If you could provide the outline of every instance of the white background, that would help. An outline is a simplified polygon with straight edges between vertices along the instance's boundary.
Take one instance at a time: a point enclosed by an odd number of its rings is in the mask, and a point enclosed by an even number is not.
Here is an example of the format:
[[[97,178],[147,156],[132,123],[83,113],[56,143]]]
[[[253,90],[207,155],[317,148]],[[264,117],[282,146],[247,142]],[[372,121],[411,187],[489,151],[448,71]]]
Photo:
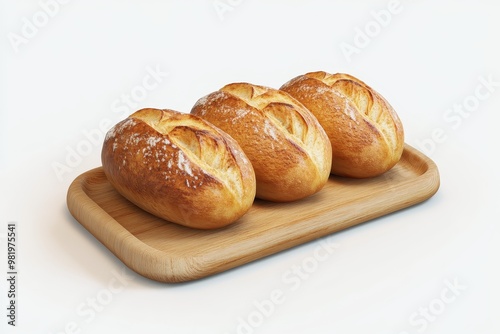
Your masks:
[[[500,293],[498,206],[498,162],[500,90],[499,6],[497,1],[404,1],[380,24],[372,13],[388,13],[389,1],[220,1],[219,13],[212,0],[182,1],[72,1],[54,6],[55,1],[0,1],[0,37],[0,244],[1,268],[6,268],[6,223],[18,222],[18,327],[7,326],[7,283],[0,274],[0,333],[388,333],[499,333]],[[397,111],[405,126],[406,142],[422,150],[436,162],[442,175],[440,192],[422,204],[328,237],[338,248],[295,286],[282,278],[294,267],[300,267],[313,257],[320,239],[222,274],[185,284],[160,284],[133,273],[91,235],[66,210],[65,195],[72,180],[85,171],[100,165],[100,124],[108,120],[114,123],[141,107],[171,108],[187,113],[198,98],[230,82],[243,81],[277,87],[297,75],[316,70],[351,73],[381,92]],[[282,301],[265,312],[255,306],[270,297],[274,290],[283,293]],[[162,72],[153,90],[140,89],[149,69]],[[348,43],[358,51],[347,56],[342,50]],[[134,92],[136,98],[127,105],[121,98]],[[370,35],[364,41],[360,32],[367,29]],[[85,135],[93,133],[95,145]],[[70,154],[80,149],[79,158]]]

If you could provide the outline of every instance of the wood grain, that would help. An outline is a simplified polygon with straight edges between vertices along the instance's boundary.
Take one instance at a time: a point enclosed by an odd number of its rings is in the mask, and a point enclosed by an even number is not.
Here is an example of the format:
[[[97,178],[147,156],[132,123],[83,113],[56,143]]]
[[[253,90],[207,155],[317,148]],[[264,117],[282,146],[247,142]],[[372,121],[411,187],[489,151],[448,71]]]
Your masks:
[[[328,183],[319,193],[302,200],[289,203],[275,203],[257,200],[248,213],[235,223],[217,230],[197,230],[167,222],[143,211],[118,194],[109,183],[100,167],[86,172],[75,179],[68,190],[67,203],[69,211],[84,227],[130,268],[143,276],[162,282],[179,282],[193,280],[221,272],[269,255],[421,202],[431,197],[439,189],[439,172],[433,161],[407,144],[401,160],[393,169],[378,177],[367,179],[353,179],[330,176]]]

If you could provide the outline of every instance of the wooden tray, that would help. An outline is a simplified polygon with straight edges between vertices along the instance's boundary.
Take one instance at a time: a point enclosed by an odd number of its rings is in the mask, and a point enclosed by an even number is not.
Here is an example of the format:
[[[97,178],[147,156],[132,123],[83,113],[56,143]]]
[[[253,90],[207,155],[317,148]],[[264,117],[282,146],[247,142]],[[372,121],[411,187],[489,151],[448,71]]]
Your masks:
[[[331,176],[328,183],[320,192],[306,199],[289,203],[274,203],[257,200],[247,214],[235,223],[221,229],[205,231],[188,228],[167,222],[143,211],[117,193],[107,180],[101,167],[88,171],[75,179],[68,190],[67,203],[70,212],[84,227],[130,268],[143,276],[162,282],[178,282],[192,280],[221,272],[286,249],[421,202],[432,196],[439,189],[439,173],[433,161],[412,147],[406,145],[401,161],[391,170],[376,178],[359,180]]]

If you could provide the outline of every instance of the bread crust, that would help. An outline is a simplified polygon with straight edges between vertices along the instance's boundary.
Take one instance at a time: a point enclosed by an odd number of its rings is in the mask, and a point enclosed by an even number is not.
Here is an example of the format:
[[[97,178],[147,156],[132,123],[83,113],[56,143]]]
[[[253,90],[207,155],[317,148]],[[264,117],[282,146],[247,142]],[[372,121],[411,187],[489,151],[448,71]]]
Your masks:
[[[350,75],[344,74],[331,74],[321,71],[304,74],[294,78],[279,88],[285,91],[305,105],[316,117],[328,135],[332,146],[332,163],[331,172],[337,175],[358,178],[364,178],[377,176],[389,170],[400,160],[404,146],[404,132],[402,124],[398,116],[392,107],[380,94],[360,80]]]
[[[255,170],[257,183],[256,197],[270,201],[283,202],[298,200],[318,192],[328,180],[331,166],[331,148],[328,137],[315,117],[299,102],[286,93],[272,88],[246,83],[232,83],[198,100],[192,109],[191,113],[207,120],[232,136],[241,146],[250,160]]]
[[[101,157],[104,171],[108,179],[120,194],[141,208],[165,220],[189,227],[203,229],[218,228],[232,223],[245,214],[252,204],[255,196],[256,186],[253,167],[241,148],[231,137],[211,124],[195,116],[166,109],[156,109],[148,108],[139,110],[112,128],[107,134],[103,145]]]

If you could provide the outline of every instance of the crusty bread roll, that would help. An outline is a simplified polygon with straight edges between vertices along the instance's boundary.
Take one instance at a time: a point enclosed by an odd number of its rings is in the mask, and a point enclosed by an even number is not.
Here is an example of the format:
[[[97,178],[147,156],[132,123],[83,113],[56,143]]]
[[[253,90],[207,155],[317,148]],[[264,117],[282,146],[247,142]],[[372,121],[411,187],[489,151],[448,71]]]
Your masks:
[[[312,72],[297,77],[284,84],[281,89],[287,92],[301,102],[316,116],[328,135],[332,146],[332,173],[337,175],[358,178],[363,178],[377,176],[392,168],[400,160],[404,145],[404,135],[402,123],[394,110],[382,96],[363,82],[352,76],[345,74],[330,74],[323,72]]]
[[[236,141],[215,126],[193,115],[180,113],[173,110],[141,109],[116,125],[107,133],[102,150],[102,162],[104,171],[108,179],[120,194],[141,208],[163,219],[192,228],[209,229],[225,226],[235,221],[246,213],[253,203],[256,189],[255,175],[252,165]]]
[[[328,180],[331,166],[331,147],[327,136],[315,117],[301,104],[286,93],[275,89],[246,83],[232,83],[198,100],[190,112],[207,120],[231,135],[241,146],[254,167],[257,183],[256,197],[267,200],[281,202],[297,200],[313,194],[320,190]]]

